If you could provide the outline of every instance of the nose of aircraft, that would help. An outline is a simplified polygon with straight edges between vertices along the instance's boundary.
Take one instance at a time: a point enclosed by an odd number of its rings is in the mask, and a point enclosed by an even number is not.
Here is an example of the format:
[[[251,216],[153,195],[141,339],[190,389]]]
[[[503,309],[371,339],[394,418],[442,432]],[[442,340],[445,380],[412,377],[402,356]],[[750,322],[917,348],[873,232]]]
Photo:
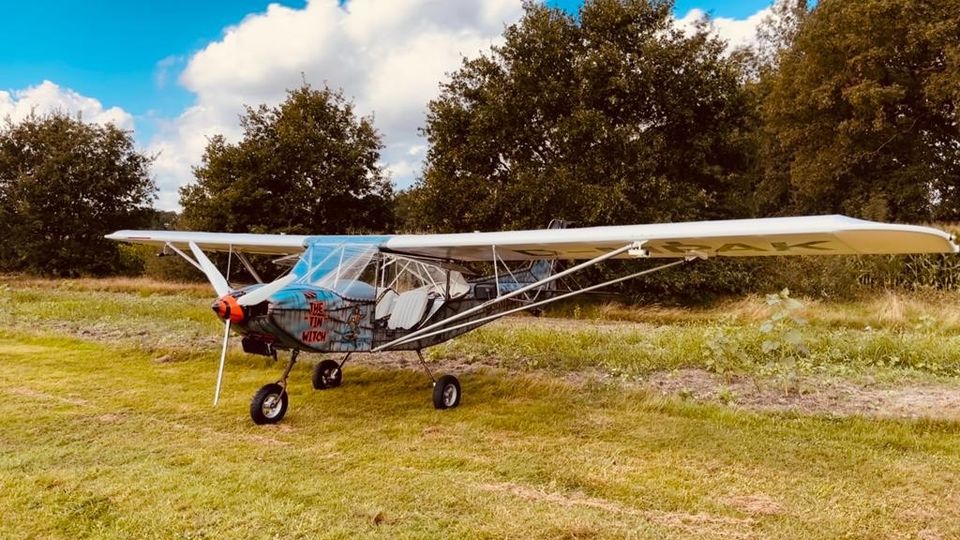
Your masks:
[[[235,296],[228,294],[213,302],[212,309],[222,320],[227,320],[235,324],[243,322],[245,315],[242,306],[239,305]]]

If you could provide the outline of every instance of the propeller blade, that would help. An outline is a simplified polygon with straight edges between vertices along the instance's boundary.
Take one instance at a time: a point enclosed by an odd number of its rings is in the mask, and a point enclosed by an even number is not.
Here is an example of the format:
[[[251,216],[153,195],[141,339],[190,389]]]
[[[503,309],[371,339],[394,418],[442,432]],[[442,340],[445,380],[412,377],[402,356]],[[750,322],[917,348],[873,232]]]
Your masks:
[[[198,263],[200,264],[206,276],[217,293],[218,297],[222,297],[231,291],[228,282],[211,261],[195,243],[191,241],[189,246]]]
[[[228,347],[230,327],[231,324],[229,319],[225,321],[225,329],[223,342],[216,383],[215,394],[213,402],[215,407],[218,403],[221,388],[223,375],[225,364],[225,359]]]
[[[240,306],[250,306],[258,304],[266,300],[271,296],[291,283],[298,277],[294,274],[290,273],[268,284],[262,286],[254,290],[239,297],[237,301]]]

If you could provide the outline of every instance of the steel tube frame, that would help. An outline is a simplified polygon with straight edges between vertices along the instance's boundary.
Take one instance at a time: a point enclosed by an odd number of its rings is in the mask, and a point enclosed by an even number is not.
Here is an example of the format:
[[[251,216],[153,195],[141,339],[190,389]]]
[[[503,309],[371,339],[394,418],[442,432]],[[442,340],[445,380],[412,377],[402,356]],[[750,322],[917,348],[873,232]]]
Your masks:
[[[544,305],[593,290],[618,283],[658,271],[667,269],[690,261],[690,259],[682,259],[662,265],[581,289],[567,293],[562,295],[497,313],[477,320],[469,321],[449,327],[439,329],[422,335],[395,340],[395,345],[401,345],[416,340],[435,336],[443,333],[478,324],[484,324],[510,314]]]
[[[606,253],[565,270],[547,277],[541,280],[506,294],[498,296],[479,305],[432,324],[372,349],[371,352],[379,352],[402,342],[407,342],[452,322],[483,310],[490,306],[552,282],[565,276],[589,267],[633,249],[639,249],[643,242],[634,242]]]

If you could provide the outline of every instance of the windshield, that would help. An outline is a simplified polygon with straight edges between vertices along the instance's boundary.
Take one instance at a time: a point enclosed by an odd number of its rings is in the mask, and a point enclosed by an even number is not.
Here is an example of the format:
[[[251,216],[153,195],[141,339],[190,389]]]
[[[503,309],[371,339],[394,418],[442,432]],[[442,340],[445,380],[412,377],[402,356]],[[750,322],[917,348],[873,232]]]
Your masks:
[[[414,289],[425,288],[441,296],[458,297],[469,291],[469,286],[459,271],[445,269],[425,261],[390,254],[381,260],[378,256],[380,248],[376,245],[358,243],[324,244],[318,243],[310,245],[291,271],[296,277],[293,283],[329,289],[348,297],[365,299],[374,297],[377,287],[402,292]],[[378,282],[377,261],[382,262]]]
[[[371,263],[378,251],[377,246],[360,244],[341,244],[336,246],[316,244],[310,246],[302,255],[292,271],[297,277],[293,283],[303,284],[337,290],[343,285],[347,285],[358,281],[370,284],[374,278],[374,268]]]

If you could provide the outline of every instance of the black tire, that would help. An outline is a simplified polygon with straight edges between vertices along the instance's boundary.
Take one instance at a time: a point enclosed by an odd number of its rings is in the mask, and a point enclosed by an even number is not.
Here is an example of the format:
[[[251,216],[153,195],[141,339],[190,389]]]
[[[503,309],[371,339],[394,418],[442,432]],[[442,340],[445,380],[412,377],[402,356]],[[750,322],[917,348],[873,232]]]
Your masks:
[[[254,423],[259,425],[268,424],[272,424],[280,422],[284,416],[288,406],[288,396],[285,390],[280,384],[273,383],[266,385],[259,389],[251,400],[250,409],[250,415]]]
[[[342,369],[337,361],[330,359],[325,359],[316,365],[313,372],[312,380],[313,388],[319,390],[333,388],[340,386],[342,381]]]
[[[433,404],[436,409],[445,409],[457,407],[461,399],[461,389],[460,384],[457,378],[451,375],[444,375],[437,380],[434,386],[433,393]]]

